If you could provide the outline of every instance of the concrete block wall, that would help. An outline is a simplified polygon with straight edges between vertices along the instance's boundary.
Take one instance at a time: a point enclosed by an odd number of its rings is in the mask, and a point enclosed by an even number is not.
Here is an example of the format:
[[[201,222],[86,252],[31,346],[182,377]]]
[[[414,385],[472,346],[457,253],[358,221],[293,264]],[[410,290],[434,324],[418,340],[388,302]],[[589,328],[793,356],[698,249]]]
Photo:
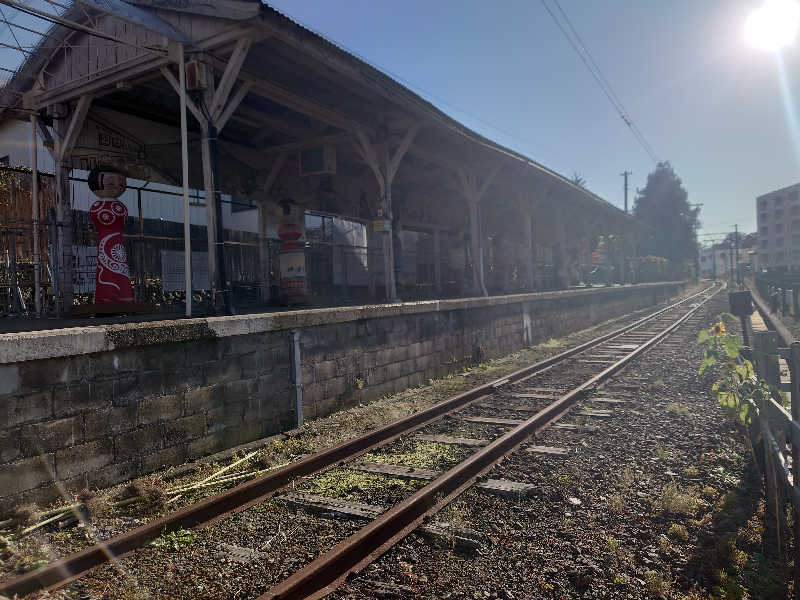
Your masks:
[[[304,417],[311,418],[404,389],[490,357],[498,356],[653,304],[679,293],[680,282],[611,288],[386,305],[303,310],[252,315],[76,328],[0,335],[0,514],[21,501],[46,501],[59,495],[59,485],[69,490],[103,487],[295,427],[296,422],[292,332],[299,329]]]
[[[290,382],[290,352],[285,331],[265,334],[121,348],[113,351],[25,361],[0,366],[0,508],[30,499],[47,500],[58,495],[57,481],[68,489],[101,488],[145,474],[160,468],[257,439],[292,426]]]
[[[678,293],[679,285],[660,285],[617,288],[599,288],[577,292],[529,294],[515,302],[501,302],[514,296],[492,298],[498,302],[473,306],[473,302],[446,301],[448,309],[326,325],[305,329],[301,333],[302,385],[304,417],[309,418],[325,416],[333,411],[422,384],[429,379],[441,377],[488,358],[499,357],[555,337],[561,336],[657,303]]]

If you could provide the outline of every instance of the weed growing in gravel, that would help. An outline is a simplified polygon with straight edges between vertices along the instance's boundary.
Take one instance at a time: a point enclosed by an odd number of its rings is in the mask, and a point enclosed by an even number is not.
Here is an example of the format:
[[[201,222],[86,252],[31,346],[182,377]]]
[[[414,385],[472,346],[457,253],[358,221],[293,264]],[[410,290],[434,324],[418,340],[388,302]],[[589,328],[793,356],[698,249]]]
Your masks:
[[[619,483],[622,488],[625,489],[629,488],[633,483],[635,477],[632,468],[628,466],[623,469],[619,476]]]
[[[664,486],[660,495],[657,501],[657,505],[663,512],[667,513],[680,514],[688,516],[693,516],[697,510],[699,500],[691,493],[681,491],[676,483],[672,482]]]
[[[701,495],[709,500],[713,500],[717,498],[719,494],[716,489],[710,486],[704,486],[701,491]]]
[[[670,456],[667,450],[661,445],[658,445],[654,448],[653,453],[656,458],[660,460],[666,460]]]
[[[686,467],[683,472],[688,477],[696,477],[699,473],[699,469],[695,466],[691,465],[687,467]]]
[[[192,531],[181,528],[174,531],[168,532],[164,530],[161,535],[150,543],[152,546],[165,549],[169,551],[176,551],[185,546],[192,544],[196,541],[197,537]]]
[[[626,507],[625,502],[621,494],[617,493],[610,495],[608,501],[608,507],[611,512],[615,514],[620,514],[624,512]]]
[[[688,540],[689,536],[687,528],[684,525],[676,523],[672,523],[668,529],[667,533],[670,537],[679,541],[685,542]]]
[[[667,405],[667,411],[673,414],[681,416],[689,414],[689,409],[686,407],[676,403],[671,403]]]
[[[663,534],[659,536],[658,541],[659,548],[661,552],[665,554],[671,550],[671,543],[668,537]]]
[[[436,470],[442,470],[463,459],[464,452],[453,445],[422,441],[415,441],[412,450],[404,452],[394,452],[390,454],[379,452],[371,452],[364,455],[364,461],[401,465],[417,468]]]
[[[335,498],[351,500],[359,499],[359,493],[366,494],[383,489],[392,489],[408,491],[414,491],[424,483],[418,480],[408,480],[376,474],[346,469],[333,469],[310,481],[300,489],[304,492]]]
[[[663,597],[668,589],[663,577],[655,571],[649,570],[644,572],[644,577],[646,589],[649,594],[654,597]]]

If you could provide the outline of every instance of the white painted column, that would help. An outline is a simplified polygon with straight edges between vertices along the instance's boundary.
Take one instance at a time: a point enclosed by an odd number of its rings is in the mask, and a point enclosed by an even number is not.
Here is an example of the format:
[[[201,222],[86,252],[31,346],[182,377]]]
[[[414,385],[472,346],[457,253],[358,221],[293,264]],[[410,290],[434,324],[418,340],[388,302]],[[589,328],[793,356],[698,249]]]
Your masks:
[[[32,211],[32,233],[34,272],[34,298],[35,312],[37,315],[41,314],[41,297],[40,284],[41,260],[39,242],[39,222],[40,218],[39,211],[38,164],[37,115],[31,113],[30,117],[31,129],[31,136],[30,159],[32,171],[31,193]]]
[[[191,255],[191,227],[189,189],[188,155],[187,107],[186,98],[184,49],[182,44],[179,44],[179,68],[181,145],[182,171],[182,181],[184,208],[184,258],[185,280],[185,313],[188,318],[192,315],[192,278]]]

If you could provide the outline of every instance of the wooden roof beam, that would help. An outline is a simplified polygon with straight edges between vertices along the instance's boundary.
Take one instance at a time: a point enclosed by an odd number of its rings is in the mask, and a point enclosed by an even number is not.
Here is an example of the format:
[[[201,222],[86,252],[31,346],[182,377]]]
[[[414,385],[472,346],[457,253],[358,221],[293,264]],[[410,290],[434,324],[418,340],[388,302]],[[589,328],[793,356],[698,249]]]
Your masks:
[[[262,79],[252,74],[241,71],[238,77],[244,81],[251,83],[253,93],[260,95],[272,101],[287,107],[299,113],[346,131],[355,131],[371,124],[358,122],[355,118],[346,115],[311,98],[307,97],[276,84]],[[216,70],[224,71],[225,63],[212,55],[209,60]]]

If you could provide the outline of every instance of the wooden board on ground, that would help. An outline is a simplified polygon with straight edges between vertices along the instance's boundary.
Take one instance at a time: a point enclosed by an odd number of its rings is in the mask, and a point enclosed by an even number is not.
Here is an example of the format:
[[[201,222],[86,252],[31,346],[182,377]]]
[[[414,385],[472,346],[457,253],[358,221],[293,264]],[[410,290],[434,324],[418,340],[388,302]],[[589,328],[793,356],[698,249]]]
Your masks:
[[[556,423],[551,426],[554,429],[569,431],[580,433],[582,432],[587,433],[591,433],[599,431],[600,428],[596,426],[581,425],[573,423]]]
[[[565,448],[555,447],[536,445],[529,445],[524,449],[528,452],[532,453],[549,455],[556,456],[564,456],[568,455],[569,451]]]
[[[370,519],[374,519],[384,512],[384,508],[379,506],[327,497],[321,495],[297,492],[290,492],[276,497],[279,499],[315,512]]]
[[[489,444],[489,440],[481,439],[476,439],[439,435],[419,434],[414,437],[420,440],[438,443],[479,447],[480,446],[485,446]]]
[[[460,420],[473,423],[502,425],[519,425],[523,423],[523,420],[515,419],[508,419],[488,417],[460,417]]]
[[[613,416],[613,412],[609,410],[589,409],[578,411],[575,415],[579,416],[597,418],[610,418]]]
[[[631,401],[624,399],[601,397],[593,398],[587,398],[591,402],[596,402],[598,403],[615,405],[618,404],[626,404]]]

